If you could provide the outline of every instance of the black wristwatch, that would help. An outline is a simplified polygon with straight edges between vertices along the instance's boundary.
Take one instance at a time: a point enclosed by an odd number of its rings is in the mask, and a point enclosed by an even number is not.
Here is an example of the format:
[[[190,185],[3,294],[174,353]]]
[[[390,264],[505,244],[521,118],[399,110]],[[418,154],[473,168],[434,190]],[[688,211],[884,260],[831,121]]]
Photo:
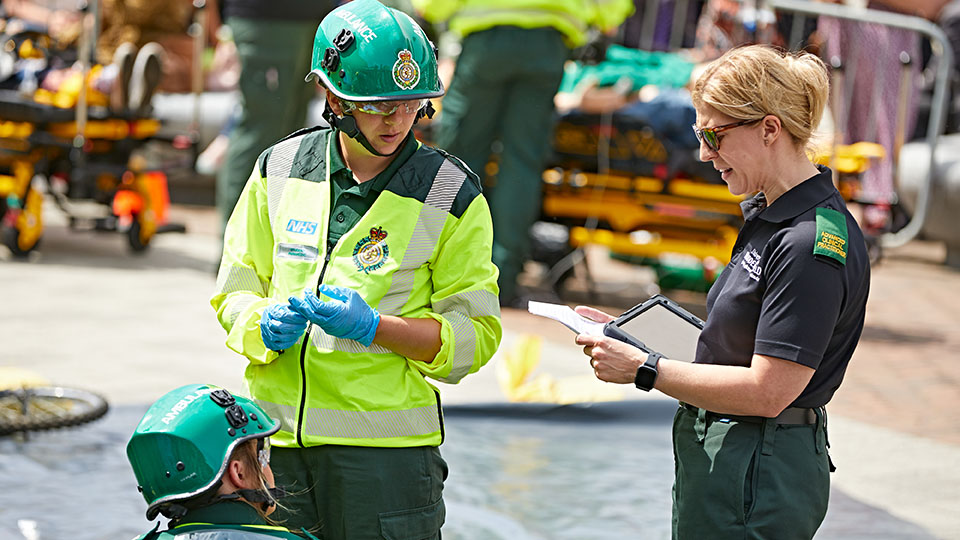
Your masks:
[[[641,390],[649,391],[653,388],[658,375],[658,364],[663,355],[657,352],[653,352],[648,354],[647,360],[638,368],[634,382],[636,387]]]

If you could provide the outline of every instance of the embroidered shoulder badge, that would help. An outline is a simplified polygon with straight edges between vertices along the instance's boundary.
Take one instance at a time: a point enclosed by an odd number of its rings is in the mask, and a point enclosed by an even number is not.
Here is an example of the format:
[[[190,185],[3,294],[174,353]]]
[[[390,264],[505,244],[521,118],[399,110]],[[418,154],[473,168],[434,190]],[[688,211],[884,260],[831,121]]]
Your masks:
[[[848,237],[845,215],[840,212],[832,209],[817,207],[816,212],[816,233],[813,254],[831,258],[843,265],[846,261]]]
[[[418,84],[420,76],[420,70],[419,66],[413,58],[412,53],[408,50],[404,49],[398,53],[398,58],[392,68],[393,79],[396,85],[402,89],[408,90],[413,88]]]
[[[361,239],[355,246],[353,253],[353,259],[359,271],[366,273],[379,269],[384,263],[389,255],[389,249],[385,242],[388,233],[380,227],[370,228],[370,235]]]

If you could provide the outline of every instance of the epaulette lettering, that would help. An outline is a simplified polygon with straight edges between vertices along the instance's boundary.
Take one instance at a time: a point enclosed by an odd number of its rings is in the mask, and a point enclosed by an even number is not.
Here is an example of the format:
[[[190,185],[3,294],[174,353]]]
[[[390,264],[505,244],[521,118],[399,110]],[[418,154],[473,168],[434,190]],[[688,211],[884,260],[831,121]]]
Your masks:
[[[845,265],[848,248],[848,237],[846,221],[844,214],[834,209],[818,207],[816,211],[816,232],[813,249],[813,255],[830,259],[842,265]]]

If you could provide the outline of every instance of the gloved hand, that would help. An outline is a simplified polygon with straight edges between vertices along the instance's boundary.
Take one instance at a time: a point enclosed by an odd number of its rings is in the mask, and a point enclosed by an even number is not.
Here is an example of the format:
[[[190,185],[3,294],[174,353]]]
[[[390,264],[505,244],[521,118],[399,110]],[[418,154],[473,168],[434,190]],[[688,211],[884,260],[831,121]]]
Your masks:
[[[370,307],[358,293],[351,288],[322,284],[318,287],[320,292],[330,297],[331,301],[322,301],[310,290],[305,290],[303,299],[292,295],[289,299],[291,308],[321,328],[328,334],[336,337],[352,339],[366,346],[371,346],[380,320],[380,315],[374,308]]]
[[[289,304],[274,304],[265,309],[261,317],[260,325],[262,341],[270,350],[279,351],[292,347],[304,332],[308,322],[306,318],[292,309]]]

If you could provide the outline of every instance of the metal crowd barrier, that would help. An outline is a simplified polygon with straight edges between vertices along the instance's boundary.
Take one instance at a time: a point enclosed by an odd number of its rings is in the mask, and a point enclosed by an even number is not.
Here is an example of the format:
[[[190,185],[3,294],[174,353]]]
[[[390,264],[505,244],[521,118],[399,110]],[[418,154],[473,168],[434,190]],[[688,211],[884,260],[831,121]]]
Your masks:
[[[915,32],[929,39],[936,69],[930,114],[925,139],[930,149],[930,163],[927,176],[918,189],[916,207],[910,221],[896,233],[886,233],[881,238],[882,247],[895,247],[907,243],[919,234],[927,217],[937,169],[934,165],[936,146],[945,126],[949,96],[948,85],[953,64],[954,52],[944,32],[938,25],[924,18],[848,5],[802,0],[740,0],[744,10],[751,10],[758,23],[755,34],[758,41],[768,41],[769,34],[763,27],[762,15],[768,11],[793,15],[786,41],[792,49],[802,45],[802,32],[807,19],[823,16],[866,23],[872,23]],[[685,37],[685,29],[692,0],[647,0],[642,4],[643,16],[638,42],[641,49],[652,50],[656,47],[656,24],[661,12],[672,3],[673,11],[670,22],[669,49],[675,50],[681,47]],[[895,168],[897,156],[892,155],[893,163]]]
[[[932,54],[936,57],[936,73],[929,121],[927,125],[926,141],[930,149],[930,162],[927,177],[918,190],[916,207],[910,221],[898,232],[884,234],[881,239],[883,247],[894,247],[903,245],[915,238],[922,228],[928,212],[932,188],[936,180],[935,151],[938,139],[944,130],[948,100],[948,84],[953,63],[954,52],[943,30],[931,21],[918,17],[844,5],[797,0],[767,0],[763,3],[772,10],[814,17],[824,16],[867,23],[873,23],[916,32],[930,40]],[[801,18],[795,16],[789,44],[798,43],[796,38]]]

